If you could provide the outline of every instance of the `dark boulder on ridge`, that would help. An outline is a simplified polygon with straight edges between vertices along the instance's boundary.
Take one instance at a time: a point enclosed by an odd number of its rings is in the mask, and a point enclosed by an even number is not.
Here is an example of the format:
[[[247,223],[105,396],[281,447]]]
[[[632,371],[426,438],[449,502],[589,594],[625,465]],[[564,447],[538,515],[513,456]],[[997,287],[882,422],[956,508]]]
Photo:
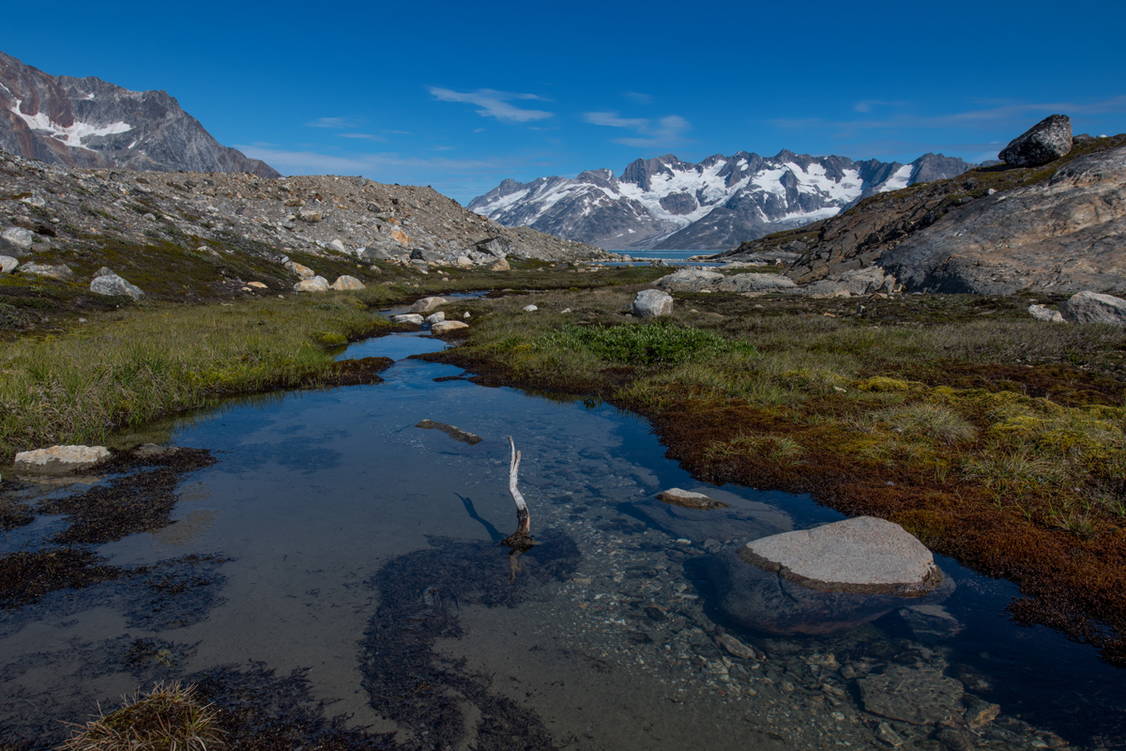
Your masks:
[[[1071,123],[1068,116],[1060,114],[1053,114],[1041,121],[1013,140],[999,153],[999,157],[1005,164],[1018,167],[1033,167],[1046,164],[1062,157],[1069,153],[1073,145]]]

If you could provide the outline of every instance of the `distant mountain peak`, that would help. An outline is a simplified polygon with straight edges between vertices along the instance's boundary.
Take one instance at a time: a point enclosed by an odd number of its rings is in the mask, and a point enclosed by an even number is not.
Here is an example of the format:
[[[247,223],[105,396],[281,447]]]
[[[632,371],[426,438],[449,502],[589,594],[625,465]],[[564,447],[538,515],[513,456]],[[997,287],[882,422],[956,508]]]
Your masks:
[[[218,143],[197,120],[184,111],[174,97],[163,91],[132,91],[94,77],[52,76],[0,51],[0,149],[27,158],[76,167],[117,167],[131,169],[173,171],[249,172],[264,177],[276,177],[278,173],[264,163]]]
[[[961,160],[937,154],[926,154],[908,164],[870,160],[858,162],[843,156],[813,156],[784,149],[771,158],[742,150],[731,156],[715,154],[697,163],[686,162],[671,154],[631,161],[617,177],[608,169],[584,171],[574,178],[542,177],[524,184],[510,179],[469,203],[469,208],[507,226],[523,226],[610,249],[654,248],[715,249],[733,247],[747,240],[833,216],[866,196],[961,173],[973,166]]]

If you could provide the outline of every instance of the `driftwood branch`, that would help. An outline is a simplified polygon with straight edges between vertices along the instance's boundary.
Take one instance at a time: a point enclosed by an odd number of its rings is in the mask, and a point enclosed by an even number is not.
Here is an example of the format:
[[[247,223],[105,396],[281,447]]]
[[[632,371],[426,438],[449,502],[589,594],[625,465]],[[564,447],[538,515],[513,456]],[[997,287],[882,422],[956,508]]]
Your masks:
[[[531,526],[530,513],[526,502],[518,487],[518,475],[522,454],[517,450],[513,439],[509,436],[511,450],[509,474],[509,490],[516,506],[517,528],[513,534],[503,540],[503,543],[516,550],[522,551],[532,547],[535,543],[531,535]]]

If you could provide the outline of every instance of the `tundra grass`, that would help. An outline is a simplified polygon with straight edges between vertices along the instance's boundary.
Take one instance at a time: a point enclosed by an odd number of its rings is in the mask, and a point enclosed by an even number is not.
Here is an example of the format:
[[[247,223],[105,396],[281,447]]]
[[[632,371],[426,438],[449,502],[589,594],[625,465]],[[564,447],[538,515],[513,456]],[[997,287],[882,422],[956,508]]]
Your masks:
[[[99,315],[60,334],[28,336],[5,343],[0,351],[0,463],[10,459],[15,451],[59,443],[100,443],[118,428],[139,425],[162,416],[204,406],[221,397],[276,388],[315,385],[327,378],[333,361],[331,349],[347,341],[385,329],[387,325],[352,295],[328,295],[315,298],[261,298],[234,303],[190,306],[157,305]]]
[[[434,356],[481,372],[488,379],[600,397],[650,417],[673,455],[701,478],[815,493],[820,500],[850,513],[873,513],[900,523],[933,547],[989,574],[1017,580],[1029,597],[1012,608],[1021,617],[1055,626],[1102,646],[1110,660],[1126,661],[1122,638],[1126,633],[1126,333],[1120,327],[1045,324],[1028,319],[1022,300],[960,296],[922,296],[858,301],[701,295],[679,300],[675,317],[660,323],[638,322],[628,315],[629,293],[613,289],[569,294],[549,293],[479,302],[465,345]],[[519,312],[529,300],[541,308],[534,315]],[[1114,638],[1096,625],[1100,620],[1118,632]]]

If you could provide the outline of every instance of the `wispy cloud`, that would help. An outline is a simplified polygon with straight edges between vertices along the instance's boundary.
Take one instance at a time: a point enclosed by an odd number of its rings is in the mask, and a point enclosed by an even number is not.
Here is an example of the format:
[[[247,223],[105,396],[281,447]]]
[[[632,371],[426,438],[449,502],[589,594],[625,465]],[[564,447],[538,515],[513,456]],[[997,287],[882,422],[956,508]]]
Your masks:
[[[543,110],[523,108],[511,103],[515,101],[548,101],[536,94],[508,92],[489,89],[480,89],[468,92],[461,92],[439,87],[428,87],[429,93],[438,101],[466,103],[476,105],[479,109],[475,112],[482,117],[490,117],[503,122],[521,123],[541,120],[553,117],[554,113]]]
[[[622,117],[616,112],[586,112],[582,117],[588,123],[600,126],[633,130],[637,135],[613,139],[614,142],[635,147],[649,147],[674,145],[682,141],[684,136],[691,126],[686,119],[678,115],[668,115],[655,120],[648,118],[634,118]]]
[[[653,96],[646,93],[635,91],[627,91],[622,92],[622,96],[638,104],[650,104],[653,100]]]
[[[359,122],[356,118],[333,116],[327,116],[318,118],[306,123],[307,127],[334,129],[348,129],[358,127]]]
[[[358,140],[365,140],[382,142],[387,140],[384,136],[373,133],[351,132],[347,133],[339,133],[338,136],[344,138]]]
[[[790,129],[800,129],[814,127],[831,127],[849,131],[878,129],[933,128],[979,125],[1004,122],[1055,112],[1073,114],[1099,114],[1126,111],[1126,94],[1100,100],[1083,102],[1076,101],[1000,102],[987,106],[950,113],[925,115],[902,113],[880,118],[844,120],[814,117],[810,118],[777,118],[770,121],[774,126]],[[870,100],[854,104],[854,110],[867,114],[875,104],[902,104],[880,102]],[[866,104],[868,109],[859,109]]]

